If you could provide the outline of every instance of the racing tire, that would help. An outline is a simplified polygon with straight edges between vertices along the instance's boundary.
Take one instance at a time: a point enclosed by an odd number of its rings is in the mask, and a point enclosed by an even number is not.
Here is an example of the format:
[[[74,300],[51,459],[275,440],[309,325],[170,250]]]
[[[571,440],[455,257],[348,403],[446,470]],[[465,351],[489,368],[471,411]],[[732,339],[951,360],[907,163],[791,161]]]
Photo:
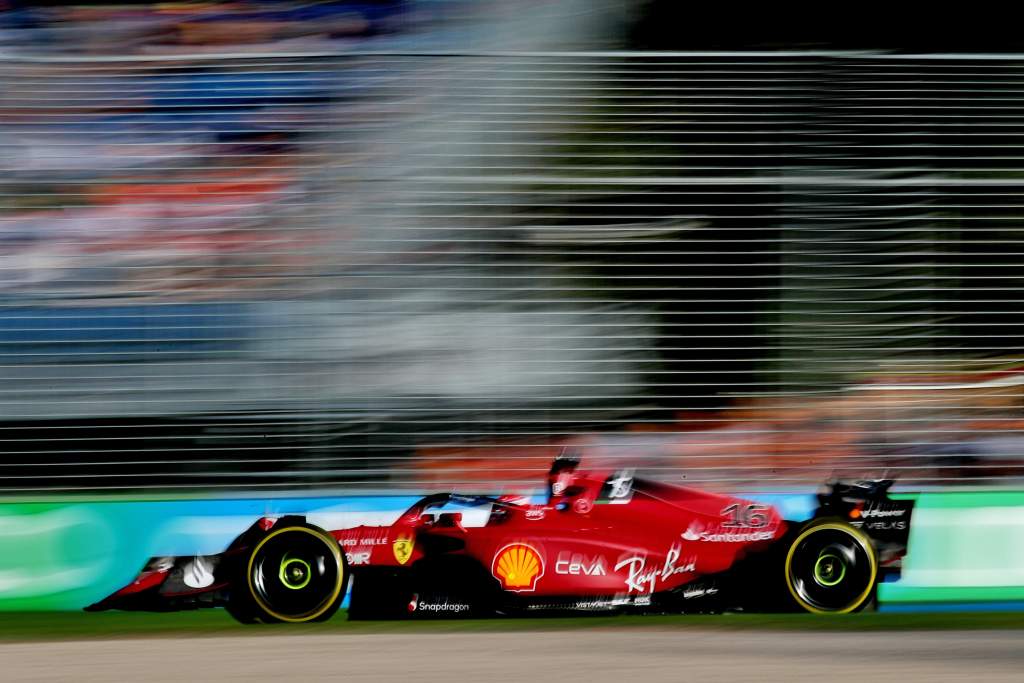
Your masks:
[[[348,568],[337,541],[324,530],[306,524],[292,524],[273,529],[257,540],[241,563],[239,575],[233,583],[226,611],[242,623],[305,623],[328,620],[340,607],[348,577]]]
[[[800,609],[816,614],[843,614],[862,610],[872,602],[876,586],[878,567],[876,552],[870,538],[861,531],[838,519],[820,519],[812,521],[803,527],[790,544],[785,558],[785,578],[790,595]]]
[[[240,596],[233,590],[229,598],[224,606],[226,611],[237,621],[242,624],[249,625],[259,623],[259,619],[252,607],[252,601]]]

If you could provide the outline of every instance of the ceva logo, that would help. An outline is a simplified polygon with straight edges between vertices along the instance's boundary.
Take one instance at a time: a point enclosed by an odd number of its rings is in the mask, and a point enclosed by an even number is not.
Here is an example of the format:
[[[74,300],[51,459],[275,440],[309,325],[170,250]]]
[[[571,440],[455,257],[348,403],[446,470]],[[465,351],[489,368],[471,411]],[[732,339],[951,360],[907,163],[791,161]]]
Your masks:
[[[498,579],[503,589],[515,592],[531,592],[535,590],[537,582],[544,572],[544,565],[543,560],[539,552],[531,546],[524,543],[512,543],[501,548],[496,554],[492,563],[492,575]]]
[[[600,555],[589,557],[579,553],[571,553],[567,551],[563,551],[558,554],[555,566],[555,574],[583,576],[605,576],[607,572],[605,559]]]

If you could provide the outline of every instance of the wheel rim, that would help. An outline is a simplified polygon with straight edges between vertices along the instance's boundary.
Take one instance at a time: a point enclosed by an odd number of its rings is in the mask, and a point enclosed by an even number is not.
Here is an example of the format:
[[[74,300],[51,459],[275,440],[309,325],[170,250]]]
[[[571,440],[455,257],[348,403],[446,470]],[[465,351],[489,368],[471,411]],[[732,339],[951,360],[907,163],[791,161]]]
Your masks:
[[[279,573],[279,578],[282,584],[287,588],[293,590],[300,590],[308,586],[312,578],[312,568],[308,562],[298,557],[290,557],[287,552],[285,556],[281,561]]]
[[[338,598],[343,581],[343,567],[337,543],[316,530],[300,527],[290,527],[272,532],[255,547],[251,555],[247,574],[250,590],[256,602],[268,615],[282,621],[297,622],[313,620],[328,610]]]
[[[786,578],[792,595],[805,610],[821,613],[844,613],[858,609],[868,600],[878,571],[874,551],[868,539],[856,529],[840,523],[826,523],[807,529],[793,542],[786,560]]]
[[[825,550],[820,553],[814,567],[814,573],[813,578],[818,585],[825,587],[832,587],[838,585],[844,579],[846,572],[846,565],[844,559],[839,555]]]

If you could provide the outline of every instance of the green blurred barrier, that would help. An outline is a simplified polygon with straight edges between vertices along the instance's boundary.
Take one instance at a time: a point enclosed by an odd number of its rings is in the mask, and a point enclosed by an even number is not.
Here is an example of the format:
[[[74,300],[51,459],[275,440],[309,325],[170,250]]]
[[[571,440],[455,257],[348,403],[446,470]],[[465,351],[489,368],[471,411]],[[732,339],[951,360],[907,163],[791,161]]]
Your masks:
[[[125,575],[118,567],[126,562],[131,574],[145,558],[134,558],[130,544],[135,538],[130,524],[118,524],[116,520],[104,514],[101,506],[89,505],[14,504],[0,506],[0,610],[54,610],[80,608],[96,599],[97,591],[101,592]]]
[[[929,492],[918,495],[912,521],[908,554],[900,581],[881,585],[878,594],[880,604],[909,603],[1019,601],[1024,600],[1024,491],[980,492]]]

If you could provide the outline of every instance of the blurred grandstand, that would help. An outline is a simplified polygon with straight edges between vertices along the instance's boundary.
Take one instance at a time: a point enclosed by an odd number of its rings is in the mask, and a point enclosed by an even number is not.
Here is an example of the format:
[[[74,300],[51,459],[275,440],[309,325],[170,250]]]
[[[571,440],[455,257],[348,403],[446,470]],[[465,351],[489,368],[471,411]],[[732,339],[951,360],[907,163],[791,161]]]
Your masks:
[[[645,3],[537,0],[518,7],[466,1],[132,3],[74,6],[0,2],[0,289],[0,491],[333,487],[390,489],[533,486],[552,455],[568,446],[593,459],[723,488],[808,485],[829,477],[888,473],[912,485],[1019,482],[1024,474],[1022,316],[1019,137],[1024,131],[1024,59],[1013,55],[792,52],[638,52],[651,8]]]

